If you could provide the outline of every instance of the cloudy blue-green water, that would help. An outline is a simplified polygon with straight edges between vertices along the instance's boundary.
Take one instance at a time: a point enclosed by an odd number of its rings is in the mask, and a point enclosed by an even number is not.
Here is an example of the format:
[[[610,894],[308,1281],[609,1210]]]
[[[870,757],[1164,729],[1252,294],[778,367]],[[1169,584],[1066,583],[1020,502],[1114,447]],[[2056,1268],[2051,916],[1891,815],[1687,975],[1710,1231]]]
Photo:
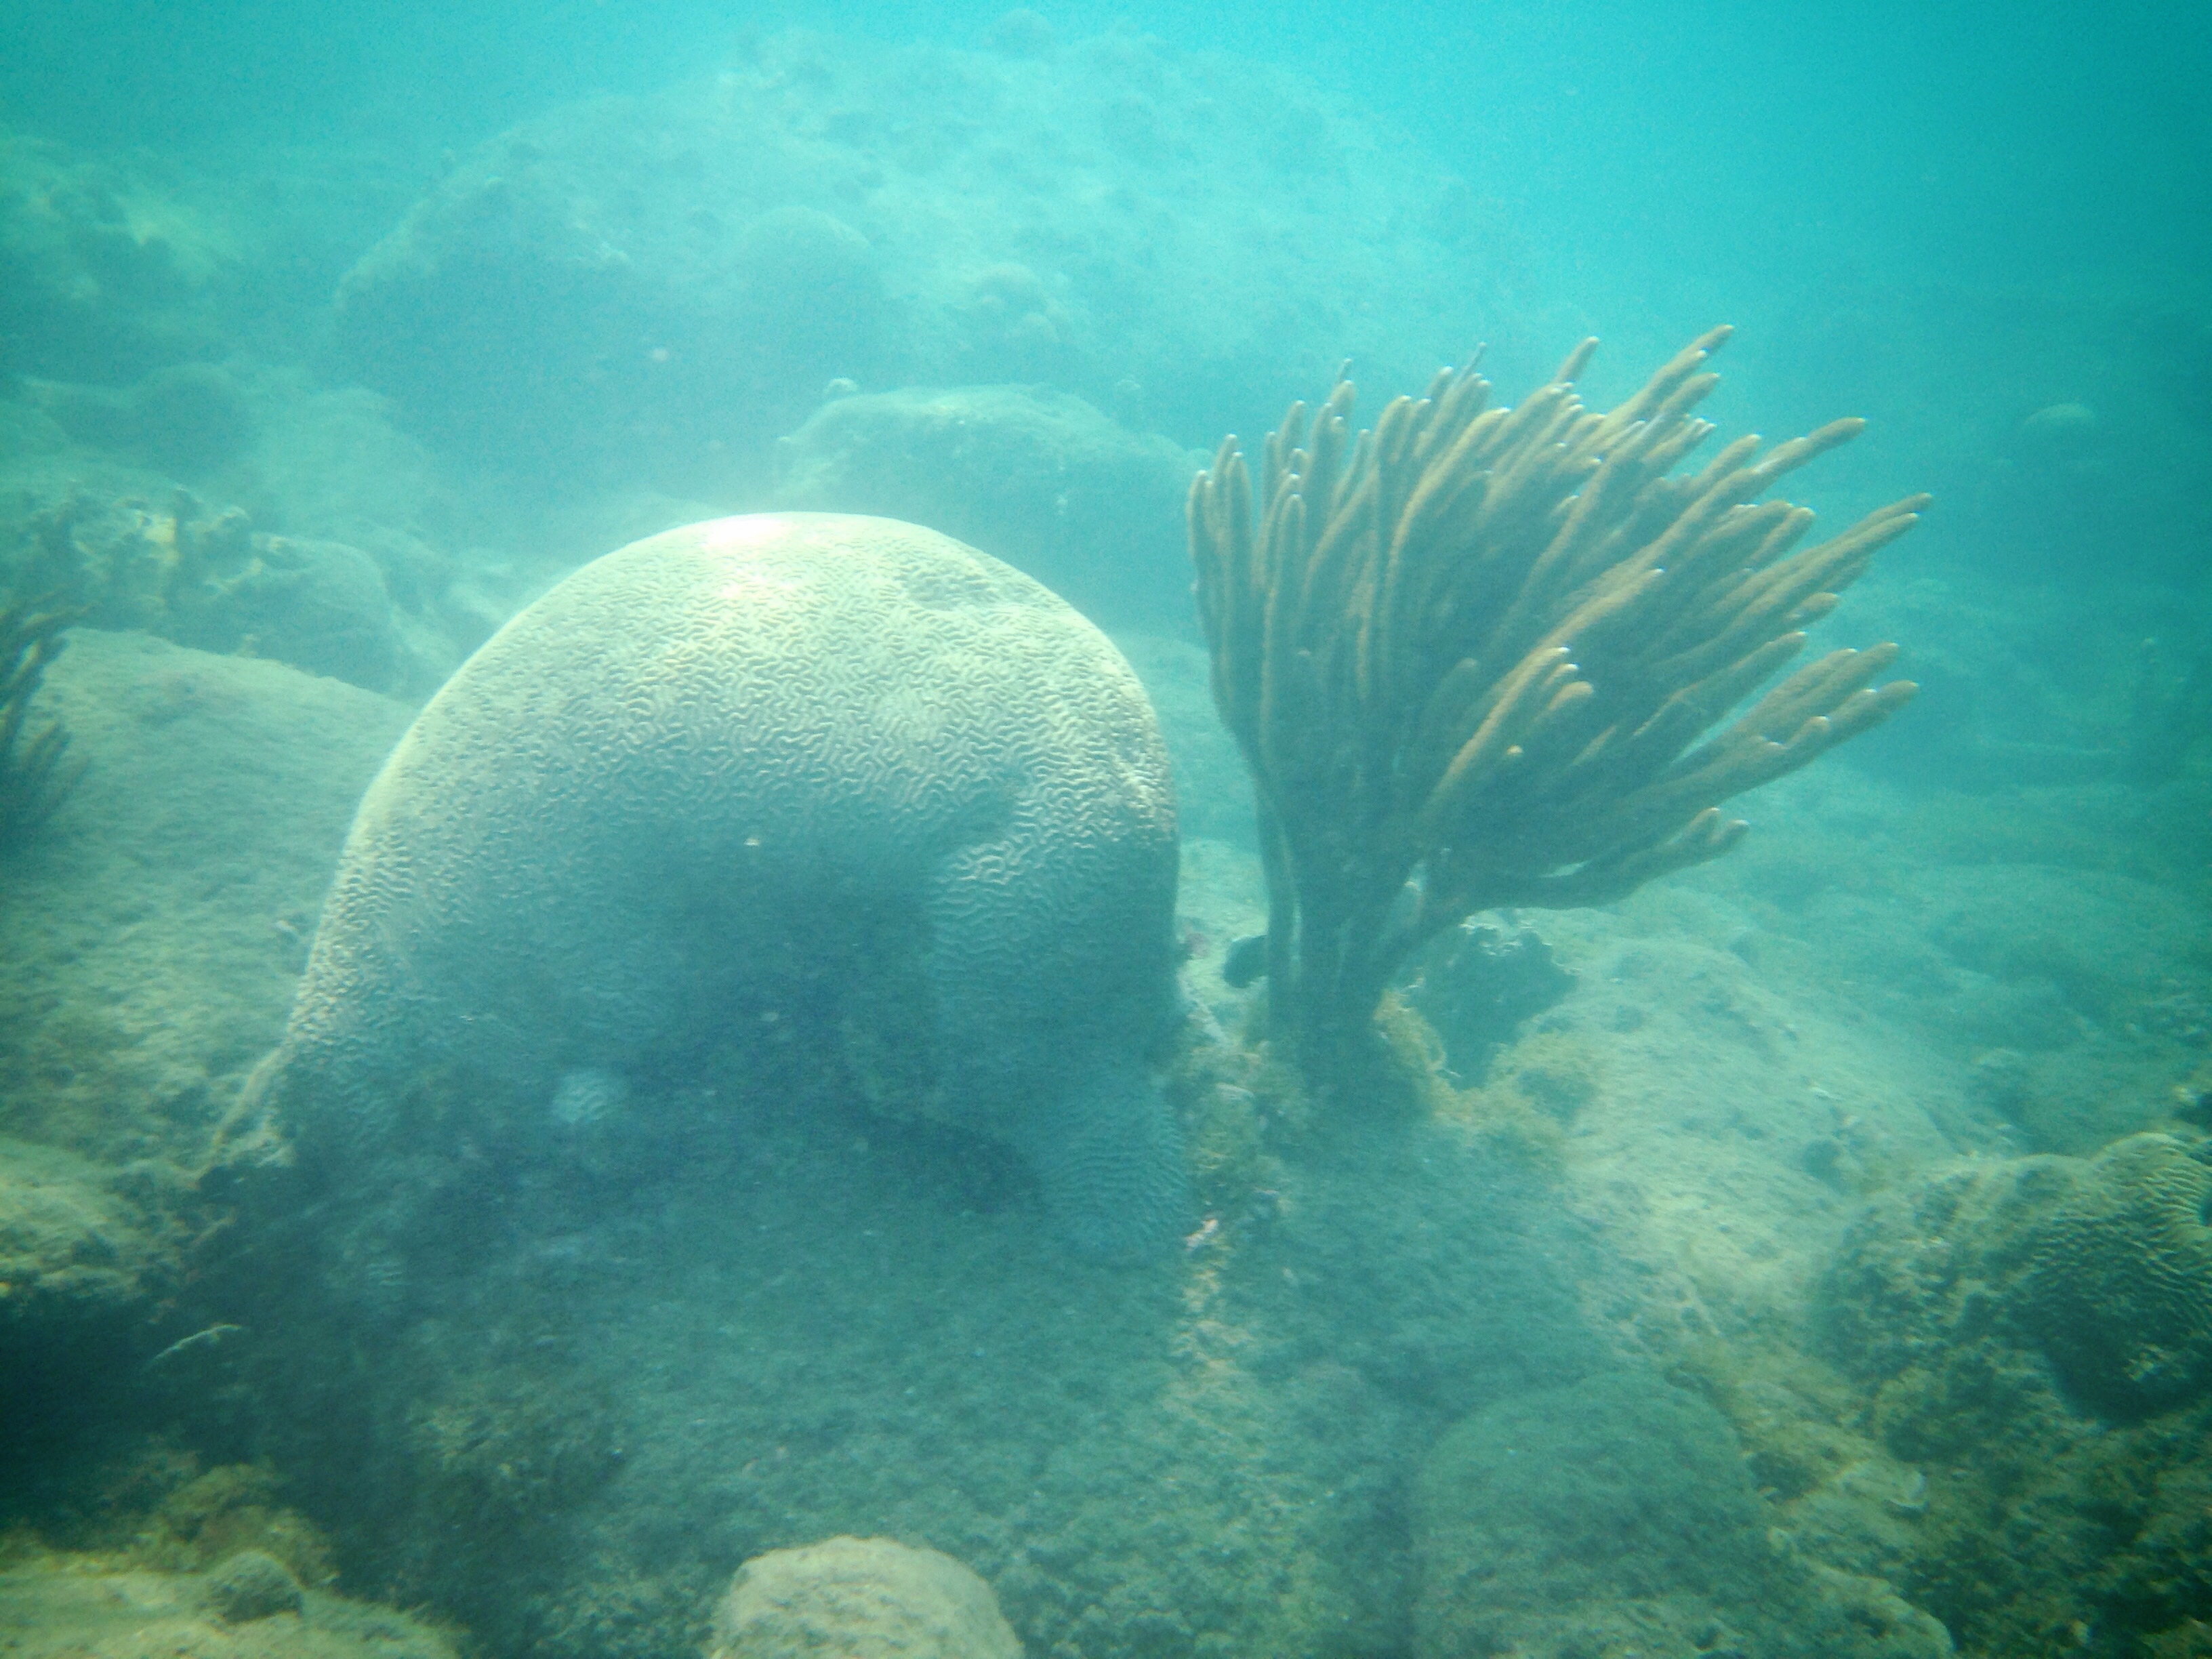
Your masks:
[[[1070,1659],[2212,1655],[2212,13],[2183,6],[1077,5],[156,5],[19,2],[0,13],[0,1647],[28,1654],[950,1655]],[[1476,349],[1497,407],[1563,408],[1553,367],[1595,335],[1575,392],[1604,411],[1715,325],[1702,443],[1680,409],[1414,465],[1411,441],[1310,549],[1285,508],[1240,552],[1227,476],[1185,510],[1228,433],[1265,485],[1265,434],[1349,374],[1356,429]],[[1832,534],[1904,500],[1922,522],[1797,588],[1747,501],[1788,495]],[[1744,434],[1784,439],[1850,415],[1852,441],[1694,512],[1686,478]],[[1813,653],[1896,641],[1896,664],[1789,703],[1752,706],[1802,624]],[[1289,466],[1322,516],[1318,435]]]

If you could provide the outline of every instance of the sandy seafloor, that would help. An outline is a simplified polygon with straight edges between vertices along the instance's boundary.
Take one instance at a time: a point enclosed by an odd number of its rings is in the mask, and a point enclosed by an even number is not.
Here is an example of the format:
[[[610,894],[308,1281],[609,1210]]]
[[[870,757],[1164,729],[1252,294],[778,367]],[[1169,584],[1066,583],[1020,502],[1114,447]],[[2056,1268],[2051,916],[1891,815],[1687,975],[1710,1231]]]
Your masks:
[[[944,1166],[871,1163],[865,1138],[780,1121],[772,1099],[743,1106],[744,1191],[672,1190],[664,1206],[563,1230],[405,1340],[406,1440],[461,1433],[465,1443],[582,1435],[590,1448],[537,1449],[522,1496],[478,1492],[481,1471],[405,1480],[402,1517],[348,1515],[348,1490],[293,1429],[260,1442],[303,1507],[356,1556],[364,1594],[397,1583],[513,1641],[518,1614],[456,1559],[575,1575],[568,1602],[519,1626],[559,1650],[621,1650],[611,1632],[678,1624],[721,1556],[848,1530],[928,1541],[983,1569],[1037,1652],[1323,1651],[1350,1626],[1356,1650],[1393,1651],[1413,1603],[1404,1531],[1367,1517],[1356,1584],[1324,1513],[1352,1481],[1394,1490],[1449,1417],[1630,1357],[1654,1390],[1686,1383],[1722,1405],[1781,1536],[1876,1608],[1877,1651],[1934,1651],[1893,1587],[1914,1584],[1937,1523],[1979,1527],[1971,1472],[1885,1444],[1866,1386],[1819,1334],[1819,1285],[1871,1194],[1909,1190],[1935,1170],[2057,1149],[2036,1116],[2063,1113],[2074,1152],[2168,1117],[2202,1041],[2172,1011],[2197,937],[2187,896],[2133,872],[1939,857],[1947,809],[1975,847],[1976,802],[1902,801],[1834,765],[1770,793],[1742,855],[1601,910],[1486,920],[1540,934],[1573,986],[1510,1041],[1438,1127],[1378,1130],[1372,1161],[1277,1132],[1255,1205],[1243,1170],[1203,1185],[1192,1231],[1223,1224],[1165,1266],[1103,1270],[1066,1261],[1027,1204],[971,1208],[908,1182],[951,1180]],[[3,933],[12,1205],[46,1170],[81,1209],[47,1224],[27,1274],[16,1224],[14,1297],[105,1268],[128,1318],[125,1352],[157,1350],[179,1330],[130,1273],[179,1290],[157,1227],[191,1206],[148,1171],[191,1158],[241,1072],[275,1040],[350,804],[410,714],[404,704],[270,663],[196,653],[143,635],[81,633],[50,677],[48,696],[93,766],[44,841],[13,867]],[[1233,841],[1194,839],[1183,856],[1189,994],[1231,1033],[1245,1011],[1216,972],[1220,947],[1262,914],[1255,861]],[[250,1331],[122,1390],[185,1476],[192,1424],[252,1373]],[[1179,641],[1134,640],[1189,780],[1220,775],[1225,744],[1203,718],[1203,659]],[[63,1536],[132,1527],[52,1472]],[[488,1533],[439,1562],[441,1504]],[[2110,804],[2087,790],[2046,809],[2069,830]],[[1687,1623],[1648,1613],[1615,1641],[1662,1641]],[[228,1400],[210,1443],[257,1444]],[[1211,1579],[1209,1554],[1230,1584],[1273,1574],[1261,1605]],[[1449,1167],[1394,1191],[1401,1159]],[[150,1457],[92,1436],[88,1459]],[[1402,1500],[1367,1490],[1352,1499],[1383,1515]],[[1582,1603],[1567,1624],[1611,1628]]]
[[[2074,382],[2048,368],[2047,339],[2166,343],[2191,294],[1917,293],[1881,356],[1894,420],[1836,462],[1821,511],[1931,482],[1949,492],[1930,526],[1883,559],[1826,630],[1840,641],[1899,636],[1925,693],[1890,726],[1745,800],[1746,844],[1605,908],[1480,917],[1466,978],[1431,962],[1413,1000],[1452,1040],[1413,1054],[1421,1109],[1322,1110],[1247,1045],[1250,1000],[1218,969],[1265,915],[1245,783],[1183,612],[1179,494],[1213,432],[1254,424],[1355,348],[1376,386],[1418,378],[1433,336],[1495,328],[1507,396],[1595,319],[1546,293],[1502,206],[1295,79],[1126,37],[1058,44],[1018,31],[985,52],[875,50],[778,36],[738,69],[627,106],[559,108],[454,157],[281,155],[256,179],[9,138],[0,227],[26,362],[0,387],[0,556],[17,598],[62,580],[93,610],[48,673],[32,720],[66,725],[83,781],[0,872],[0,1631],[9,1652],[690,1654],[740,1562],[846,1532],[933,1546],[980,1572],[1033,1659],[2027,1654],[2212,1655],[2212,904],[2202,585],[2130,566],[2092,592],[2069,536],[2194,546],[2211,422],[2156,403],[2170,346],[2113,348]],[[316,1211],[273,1219],[209,1152],[247,1073],[278,1038],[355,802],[421,702],[494,626],[585,558],[671,524],[769,505],[902,513],[1000,552],[1098,613],[1148,686],[1176,764],[1189,1021],[1165,1069],[1194,1172],[1187,1236],[1133,1267],[1072,1260],[1006,1160],[868,1115],[805,1054],[648,1091],[556,1137],[547,1171],[480,1176],[480,1209],[357,1273],[380,1300],[332,1301],[309,1269]],[[1853,308],[1877,294],[1745,346],[1747,398],[1835,413],[1792,356],[1855,368]],[[1612,392],[1687,330],[1632,307]],[[507,303],[542,255],[574,309]],[[827,291],[844,333],[792,326]]]

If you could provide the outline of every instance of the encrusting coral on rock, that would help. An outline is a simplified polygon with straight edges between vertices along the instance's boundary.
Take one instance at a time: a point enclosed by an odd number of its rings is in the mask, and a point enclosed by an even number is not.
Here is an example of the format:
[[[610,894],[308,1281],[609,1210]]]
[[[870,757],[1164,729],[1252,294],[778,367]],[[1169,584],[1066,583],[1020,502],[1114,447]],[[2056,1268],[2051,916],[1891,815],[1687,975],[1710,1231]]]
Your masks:
[[[1943,1620],[1962,1652],[1998,1654],[2069,1650],[2193,1654],[2190,1632],[2212,1602],[2212,1384],[2205,1335],[2212,1328],[2212,1142],[2154,1132],[2126,1136],[2087,1158],[2051,1154],[1967,1160],[1879,1194],[1846,1235],[1815,1293],[1820,1346],[1858,1391],[1845,1413],[1909,1478],[1893,1510],[1904,1524],[1884,1543],[1823,1498],[1796,1509],[1786,1522],[1801,1538],[1863,1536],[1880,1552],[1876,1565],[1913,1603]]]
[[[1717,381],[1704,365],[1730,331],[1701,336],[1610,413],[1586,410],[1572,386],[1596,344],[1588,340],[1518,409],[1496,408],[1473,364],[1437,374],[1423,398],[1394,399],[1370,433],[1352,434],[1353,386],[1342,379],[1318,412],[1294,404],[1260,459],[1257,501],[1233,436],[1192,486],[1188,526],[1217,701],[1257,785],[1268,906],[1269,1014],[1310,1062],[1364,1049],[1381,995],[1411,951],[1473,912],[1500,906],[1594,904],[1727,850],[1747,828],[1717,804],[1793,769],[1888,717],[1915,692],[1910,682],[1874,684],[1898,654],[1894,645],[1832,652],[1780,683],[1729,726],[1709,736],[1712,725],[1790,659],[1878,549],[1913,526],[1924,495],[1881,507],[1836,538],[1794,553],[1814,514],[1759,497],[1780,477],[1857,434],[1863,422],[1841,420],[1759,456],[1756,437],[1737,439],[1695,474],[1667,476],[1715,428],[1691,413]]]
[[[30,518],[26,574],[64,599],[89,628],[112,629],[140,629],[207,652],[266,657],[381,692],[435,683],[438,672],[403,629],[375,561],[367,553],[340,542],[259,532],[239,507],[211,510],[188,490],[177,488],[160,507],[136,498],[102,499],[78,488]]]
[[[2091,1401],[2127,1414],[2185,1401],[2212,1387],[2212,1142],[2190,1144],[2160,1133],[2126,1136],[2087,1163],[2069,1196],[2031,1235],[2029,1267],[2020,1288],[2021,1316],[2074,1389]]]

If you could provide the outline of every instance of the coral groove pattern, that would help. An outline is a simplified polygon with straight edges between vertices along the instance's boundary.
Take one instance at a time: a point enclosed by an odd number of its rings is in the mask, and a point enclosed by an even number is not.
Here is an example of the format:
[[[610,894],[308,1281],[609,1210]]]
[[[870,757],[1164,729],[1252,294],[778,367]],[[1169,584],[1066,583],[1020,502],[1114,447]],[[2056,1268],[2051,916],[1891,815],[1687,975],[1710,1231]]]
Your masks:
[[[1105,636],[1030,578],[939,533],[884,519],[787,514],[723,520],[665,532],[587,565],[511,622],[428,704],[366,795],[348,841],[285,1038],[257,1083],[262,1118],[306,1164],[380,1183],[451,1127],[456,1101],[509,1136],[556,1134],[563,1088],[580,1075],[647,1083],[715,1045],[793,1030],[892,1054],[914,1084],[895,1104],[1012,1146],[1035,1171],[1060,1226],[1082,1250],[1114,1255],[1164,1231],[1180,1205],[1182,1159],[1173,1120],[1145,1069],[1145,1050],[1172,1016],[1176,827],[1168,763],[1144,691]]]
[[[2129,1414],[2187,1401],[2212,1382],[2212,1142],[2189,1143],[2153,1132],[2119,1139],[2087,1163],[2072,1194],[2033,1236],[2021,1313],[2073,1386],[2094,1402]]]

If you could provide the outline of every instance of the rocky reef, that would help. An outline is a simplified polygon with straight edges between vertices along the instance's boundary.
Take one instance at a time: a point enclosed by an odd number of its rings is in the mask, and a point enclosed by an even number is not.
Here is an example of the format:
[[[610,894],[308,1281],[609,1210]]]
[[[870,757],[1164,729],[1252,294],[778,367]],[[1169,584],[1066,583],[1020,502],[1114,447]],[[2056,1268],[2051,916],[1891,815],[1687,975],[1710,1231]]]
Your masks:
[[[240,507],[213,510],[180,487],[161,503],[76,490],[29,518],[26,549],[17,556],[18,582],[59,596],[88,627],[144,630],[207,652],[265,657],[377,691],[422,690],[436,683],[453,662],[452,647],[393,605],[378,562],[359,549],[336,541],[260,533]]]
[[[1425,1659],[1509,1653],[1543,1659],[1628,1650],[1651,1655],[1826,1656],[1854,1650],[1906,1659],[1940,1659],[1953,1649],[1937,1622],[1886,1592],[1872,1595],[1770,1541],[1771,1513],[1759,1498],[1735,1432],[1709,1401],[1624,1365],[1561,1388],[1536,1391],[1490,1407],[1456,1426],[1427,1456],[1415,1489],[1415,1544],[1423,1565],[1414,1650]]]
[[[0,1647],[31,1654],[661,1659],[819,1635],[1070,1659],[1625,1659],[2212,1655],[2212,1307],[2206,1294],[2212,970],[2203,928],[2208,686],[2202,578],[2212,338],[2185,276],[2056,292],[1868,273],[1759,276],[1751,404],[1778,417],[1853,396],[1874,440],[1833,459],[1835,495],[1865,501],[1884,475],[1935,488],[1942,510],[1852,599],[1927,689],[1880,750],[1769,787],[1741,852],[1610,904],[1447,928],[1382,994],[1377,1086],[1335,1118],[1266,1043],[1267,990],[1220,969],[1266,917],[1249,781],[1188,628],[1186,446],[1251,434],[1350,354],[1371,391],[1407,391],[1486,335],[1507,385],[1600,319],[1640,353],[1747,273],[1728,257],[1644,286],[1519,240],[1547,210],[1526,177],[1457,178],[1351,93],[1124,31],[1079,41],[1017,11],[964,49],[747,33],[662,91],[471,115],[453,153],[423,132],[191,160],[0,135],[0,578],[16,628],[0,776],[44,823],[7,854],[0,931]],[[362,791],[453,668],[583,561],[675,525],[776,511],[889,514],[960,536],[1109,625],[1165,730],[1087,775],[1180,797],[1181,886],[1156,815],[1103,908],[1140,890],[1146,992],[1109,1017],[1111,921],[989,919],[968,1037],[939,1041],[909,878],[848,890],[777,836],[753,931],[712,901],[763,849],[704,829],[757,748],[665,741],[702,706],[689,691],[620,704],[644,732],[569,819],[525,800],[487,883],[504,991],[393,998],[441,1037],[349,1097],[343,1032],[270,1139],[237,1107],[301,993],[343,978],[310,948]],[[1113,1263],[1062,1248],[1066,1210],[1018,1116],[1044,1074],[1142,1080],[1144,1180],[1095,1203],[1150,1243]],[[994,765],[965,805],[860,745],[851,823],[928,822],[985,841],[1036,768]],[[501,695],[549,743],[599,657],[574,613]],[[364,858],[332,902],[334,956],[423,945],[422,910],[359,903],[399,866]],[[852,699],[852,726],[927,752],[991,691]],[[490,750],[448,757],[431,811],[496,818]],[[925,580],[884,633],[908,644],[950,601]],[[650,616],[631,630],[664,663],[712,652]],[[1060,665],[1087,689],[1127,681],[1094,654]],[[1468,131],[1513,110],[1472,95]]]
[[[1905,1593],[1945,1621],[1966,1650],[2013,1653],[2063,1643],[2097,1652],[2187,1653],[2212,1593],[2205,1494],[2212,1489],[2212,1374],[2205,1367],[2206,1310],[2212,1309],[2211,1142],[2154,1131],[2124,1138],[2087,1158],[2051,1155],[1982,1162],[1938,1172],[1880,1197],[1846,1241],[1823,1286],[1820,1319],[1829,1352],[1861,1390],[1857,1419],[1881,1449],[1912,1473],[1888,1500],[1911,1520],[1911,1537],[1893,1545],[1888,1567]]]
[[[800,424],[834,380],[864,389],[1048,381],[1138,427],[1201,443],[1352,351],[1385,378],[1410,380],[1471,333],[1483,283],[1468,251],[1482,211],[1468,186],[1426,167],[1368,118],[1297,80],[1247,64],[1179,53],[1136,34],[1063,44],[1045,31],[997,36],[989,49],[888,48],[794,33],[763,40],[725,72],[642,99],[603,98],[547,112],[478,147],[344,276],[337,294],[339,343],[352,369],[452,449],[503,462],[652,471],[664,489],[762,474],[775,438]]]

